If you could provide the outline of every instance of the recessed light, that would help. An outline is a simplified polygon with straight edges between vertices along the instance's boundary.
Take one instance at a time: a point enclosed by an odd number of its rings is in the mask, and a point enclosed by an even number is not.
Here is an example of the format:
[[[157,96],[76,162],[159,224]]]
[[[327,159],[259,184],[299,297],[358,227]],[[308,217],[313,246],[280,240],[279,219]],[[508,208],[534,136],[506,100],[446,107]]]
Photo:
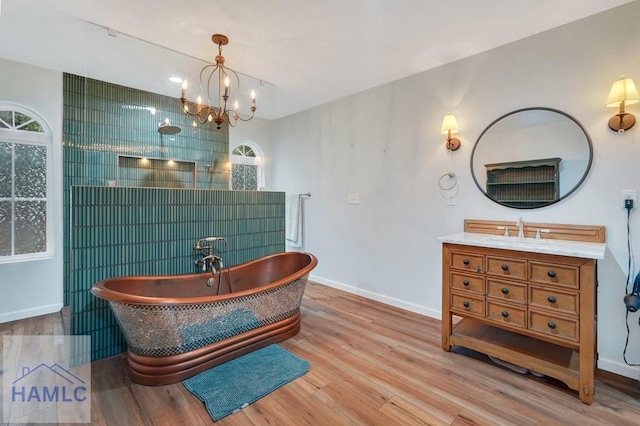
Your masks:
[[[170,80],[171,82],[176,83],[182,83],[182,78],[178,77],[171,77]]]

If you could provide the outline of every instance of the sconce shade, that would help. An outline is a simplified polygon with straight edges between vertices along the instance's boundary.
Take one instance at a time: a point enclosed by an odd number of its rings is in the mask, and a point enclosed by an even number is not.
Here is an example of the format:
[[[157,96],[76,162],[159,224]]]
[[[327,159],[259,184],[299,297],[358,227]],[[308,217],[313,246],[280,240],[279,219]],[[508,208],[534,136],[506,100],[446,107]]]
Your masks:
[[[626,106],[640,102],[640,97],[633,81],[631,78],[622,77],[614,82],[611,89],[607,102],[607,107],[615,107],[619,108],[619,112],[610,118],[609,123],[609,128],[619,133],[623,133],[633,127],[636,121],[634,116],[626,111]]]
[[[452,114],[449,114],[444,117],[442,124],[441,133],[444,134],[454,134],[458,132],[458,128],[456,116]]]
[[[640,102],[640,98],[633,79],[623,77],[613,83],[607,102],[607,107],[618,107],[622,101],[627,105],[629,105]]]

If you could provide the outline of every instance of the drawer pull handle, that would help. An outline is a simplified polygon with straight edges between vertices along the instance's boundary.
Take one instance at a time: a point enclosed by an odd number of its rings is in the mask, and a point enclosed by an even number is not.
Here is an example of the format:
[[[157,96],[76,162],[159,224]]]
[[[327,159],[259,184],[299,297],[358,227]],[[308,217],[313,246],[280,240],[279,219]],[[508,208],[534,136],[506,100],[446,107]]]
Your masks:
[[[506,295],[507,294],[509,293],[509,289],[507,288],[503,288],[502,287],[501,292]]]
[[[556,272],[552,270],[548,271],[547,275],[551,278],[555,278],[556,276]]]
[[[470,304],[468,301],[464,301],[463,304],[463,305],[465,308],[469,308]]]
[[[557,302],[556,297],[552,296],[550,296],[547,298],[548,302],[553,304]]]
[[[549,328],[553,330],[556,329],[556,324],[554,322],[550,321],[551,322],[547,322],[549,323],[547,324]]]
[[[509,317],[509,312],[507,311],[502,311],[502,314],[501,312],[502,317],[507,318]]]
[[[506,264],[503,264],[501,267],[503,271],[507,271],[509,268],[510,267]]]
[[[469,259],[463,259],[463,264],[465,265],[469,265],[470,262]]]
[[[467,280],[465,280],[461,283],[465,286],[469,286],[470,284],[471,283]]]

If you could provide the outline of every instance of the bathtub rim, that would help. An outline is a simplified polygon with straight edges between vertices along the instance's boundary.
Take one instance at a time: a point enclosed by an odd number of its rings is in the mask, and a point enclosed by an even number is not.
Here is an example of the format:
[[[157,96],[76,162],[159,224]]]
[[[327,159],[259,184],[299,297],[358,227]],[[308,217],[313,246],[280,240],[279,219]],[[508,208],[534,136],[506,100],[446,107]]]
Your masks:
[[[138,305],[157,305],[168,306],[193,305],[230,300],[245,296],[253,295],[265,292],[305,277],[317,266],[318,260],[312,253],[292,251],[271,254],[234,266],[230,268],[232,279],[234,270],[249,267],[254,264],[264,262],[277,257],[302,255],[310,257],[310,262],[304,267],[291,274],[271,283],[266,284],[256,288],[219,295],[210,295],[194,297],[171,298],[165,297],[143,296],[120,292],[104,287],[108,282],[125,278],[143,281],[179,277],[184,278],[204,276],[208,274],[197,273],[156,276],[123,276],[104,279],[93,285],[90,291],[95,297],[111,302]],[[227,273],[226,267],[221,273]]]

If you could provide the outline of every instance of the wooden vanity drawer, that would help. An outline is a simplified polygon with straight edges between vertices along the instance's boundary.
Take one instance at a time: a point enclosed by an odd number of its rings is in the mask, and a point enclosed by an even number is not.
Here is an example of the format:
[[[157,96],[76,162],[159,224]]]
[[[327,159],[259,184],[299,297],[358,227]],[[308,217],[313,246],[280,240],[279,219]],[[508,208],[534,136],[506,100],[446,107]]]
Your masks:
[[[481,317],[485,317],[485,302],[483,296],[475,295],[470,292],[457,292],[456,290],[452,290],[451,295],[451,310]]]
[[[493,321],[523,328],[526,328],[526,308],[522,306],[503,304],[488,300],[487,301],[487,312],[486,316]]]
[[[487,278],[487,296],[497,299],[521,303],[525,304],[527,295],[526,285],[517,283]]]
[[[476,254],[467,253],[459,252],[451,252],[451,267],[457,269],[462,269],[477,272],[482,272],[484,269],[484,256]]]
[[[508,277],[518,279],[526,279],[526,260],[511,258],[504,258],[487,256],[487,273],[493,275]]]
[[[462,274],[458,273],[451,273],[451,287],[458,289],[471,291],[483,294],[485,293],[485,282],[484,277],[475,276]]]
[[[554,288],[531,285],[529,287],[529,304],[532,306],[536,306],[568,313],[576,315],[579,313],[579,294],[574,292],[564,291]]]
[[[579,324],[578,319],[566,318],[555,316],[542,311],[538,311],[533,309],[529,309],[528,328],[552,336],[575,342],[579,342]]]
[[[530,268],[529,279],[533,282],[548,284],[561,285],[575,288],[579,288],[579,267],[532,261],[529,262]]]

